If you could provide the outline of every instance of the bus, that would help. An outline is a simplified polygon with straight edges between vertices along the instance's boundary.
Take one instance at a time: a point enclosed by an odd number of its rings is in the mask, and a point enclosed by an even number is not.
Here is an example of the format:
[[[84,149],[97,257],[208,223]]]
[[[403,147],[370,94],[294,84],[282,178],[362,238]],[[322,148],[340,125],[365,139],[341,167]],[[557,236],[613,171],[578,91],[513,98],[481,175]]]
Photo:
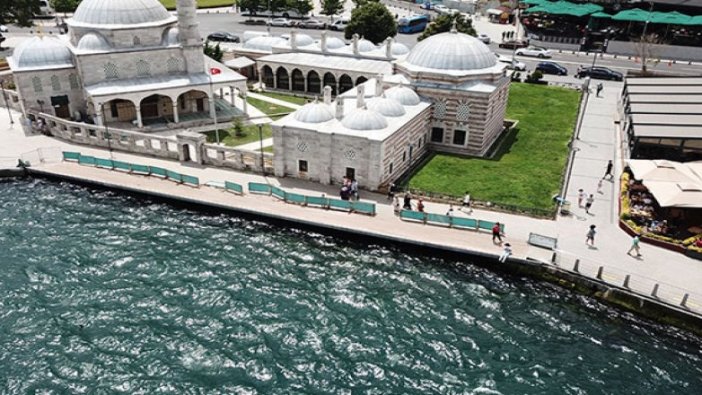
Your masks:
[[[411,16],[400,18],[398,25],[398,33],[410,34],[424,31],[430,20],[427,15],[411,15]]]

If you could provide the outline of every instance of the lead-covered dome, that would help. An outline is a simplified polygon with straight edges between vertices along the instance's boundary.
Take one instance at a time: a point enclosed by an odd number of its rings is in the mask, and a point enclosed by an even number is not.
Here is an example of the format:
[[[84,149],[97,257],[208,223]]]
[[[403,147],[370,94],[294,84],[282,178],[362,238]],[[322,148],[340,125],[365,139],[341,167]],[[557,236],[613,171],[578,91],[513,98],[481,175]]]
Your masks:
[[[365,107],[354,110],[342,119],[342,125],[349,129],[362,131],[369,130],[377,130],[386,128],[388,124],[386,119],[379,113],[373,110],[366,109],[368,107]]]
[[[299,46],[307,46],[313,44],[315,40],[310,36],[306,34],[302,34],[298,33],[297,35],[296,33],[296,45]]]
[[[431,36],[417,44],[409,53],[405,60],[409,64],[430,69],[447,70],[475,70],[489,68],[496,64],[496,57],[484,43],[472,36],[452,30],[452,31]]]
[[[262,51],[271,51],[273,46],[282,46],[287,45],[287,41],[283,38],[279,37],[265,36],[258,36],[260,37],[255,37],[245,42],[244,47],[246,49],[250,49]]]
[[[84,25],[95,26],[160,24],[175,21],[175,19],[158,0],[83,0],[76,10],[70,23],[77,26]]]
[[[403,86],[396,86],[385,91],[384,95],[388,98],[395,100],[401,104],[407,106],[412,106],[416,105],[420,103],[420,99],[416,92],[410,88]]]
[[[12,56],[12,60],[16,68],[46,68],[62,66],[73,66],[73,58],[72,53],[66,44],[63,43],[60,39],[52,37],[40,37],[36,36],[16,46]]]
[[[293,116],[298,121],[308,123],[322,123],[334,119],[334,114],[329,106],[325,104],[316,102],[306,104],[296,111]]]
[[[384,94],[382,97],[375,97],[368,101],[368,107],[369,107],[383,115],[389,117],[398,117],[404,115],[406,112],[403,106],[397,101],[393,99],[387,98]]]
[[[342,40],[336,37],[328,37],[326,43],[327,50],[328,49],[338,49],[343,47],[347,44]]]
[[[377,46],[372,43],[371,41],[364,39],[360,39],[358,42],[358,51],[362,53],[364,52],[368,52],[373,51],[377,49]]]
[[[77,47],[79,50],[86,51],[94,51],[98,52],[107,51],[111,48],[109,44],[104,37],[96,33],[86,33],[79,41]]]
[[[397,56],[405,55],[406,54],[410,52],[409,48],[405,45],[401,43],[394,42],[391,46],[391,54]],[[383,52],[387,48],[385,44],[382,48]]]

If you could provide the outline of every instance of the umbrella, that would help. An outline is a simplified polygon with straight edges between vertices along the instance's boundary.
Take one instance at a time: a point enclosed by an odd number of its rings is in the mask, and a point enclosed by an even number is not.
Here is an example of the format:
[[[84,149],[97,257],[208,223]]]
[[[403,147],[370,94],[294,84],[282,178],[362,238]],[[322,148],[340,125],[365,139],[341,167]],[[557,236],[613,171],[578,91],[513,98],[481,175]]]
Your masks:
[[[682,25],[690,23],[691,17],[676,11],[671,12],[651,12],[650,23]]]
[[[598,18],[612,18],[612,15],[599,11],[601,12],[596,12],[592,14],[591,13],[591,17]]]
[[[548,0],[522,0],[521,3],[523,3],[531,5],[540,5],[544,3],[548,2]]]
[[[611,17],[615,20],[645,22],[649,21],[651,13],[637,8],[622,11]]]

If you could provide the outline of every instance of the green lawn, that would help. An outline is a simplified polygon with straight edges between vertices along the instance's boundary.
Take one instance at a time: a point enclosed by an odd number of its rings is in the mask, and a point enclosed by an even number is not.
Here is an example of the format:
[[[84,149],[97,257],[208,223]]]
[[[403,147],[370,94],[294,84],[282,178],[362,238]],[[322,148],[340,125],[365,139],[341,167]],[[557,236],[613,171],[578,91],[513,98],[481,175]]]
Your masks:
[[[442,154],[438,154],[416,174],[410,180],[410,188],[431,192],[460,196],[469,191],[475,200],[528,208],[549,209],[553,207],[551,200],[552,195],[559,192],[561,185],[561,177],[569,151],[567,145],[574,129],[579,103],[579,92],[570,89],[518,83],[512,83],[510,90],[507,118],[519,120],[518,126],[506,139],[500,152],[496,154],[494,159],[465,158]]]
[[[291,95],[275,92],[262,92],[258,94],[264,95],[269,97],[299,105],[303,105],[307,103],[309,99],[303,97],[299,97]]]
[[[257,125],[244,125],[244,133],[240,136],[235,136],[233,128],[228,130],[220,130],[220,139],[225,145],[233,147],[257,141],[259,140],[259,133]],[[264,124],[262,129],[263,139],[272,137],[272,131],[270,125]],[[208,143],[212,143],[216,142],[216,134],[214,130],[206,133]]]
[[[270,117],[275,120],[289,113],[294,111],[292,108],[281,106],[262,100],[246,96],[248,104],[252,105],[260,110],[264,113],[268,115],[277,115]]]
[[[198,8],[205,8],[218,7],[231,6],[234,4],[234,0],[197,0],[197,4]],[[176,0],[159,0],[167,9],[174,10],[176,7]]]

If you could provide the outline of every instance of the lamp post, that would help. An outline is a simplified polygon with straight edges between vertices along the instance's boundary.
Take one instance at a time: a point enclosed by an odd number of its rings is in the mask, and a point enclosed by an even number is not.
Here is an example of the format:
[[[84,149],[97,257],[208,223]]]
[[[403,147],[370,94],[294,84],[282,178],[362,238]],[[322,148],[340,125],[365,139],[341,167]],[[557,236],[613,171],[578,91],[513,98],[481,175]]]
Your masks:
[[[271,32],[271,31],[272,13],[273,15],[271,8],[271,0],[268,0],[268,24],[267,29],[269,36]]]
[[[216,97],[214,93],[213,87],[212,76],[212,70],[209,70],[208,73],[210,92],[212,99],[212,106],[214,107],[213,111],[214,117],[214,124],[216,140],[217,145],[220,145],[220,137],[217,123],[216,104]]]
[[[40,107],[40,112],[43,113],[43,106],[45,102],[44,100],[38,99],[37,102]]]
[[[262,171],[264,176],[266,175],[265,169],[264,156],[263,146],[262,139],[263,141],[262,134],[262,124],[258,124],[259,133],[260,151],[260,155]]]
[[[13,125],[14,123],[11,112],[10,107],[10,105],[8,101],[4,87],[4,81],[0,79],[0,89],[2,90],[2,94],[6,107],[7,105],[9,120],[10,120],[10,124]]]
[[[99,103],[100,109],[101,107],[102,120],[104,128],[104,131],[105,137],[107,141],[109,154],[110,154],[110,159],[114,159],[111,144],[111,139],[106,120],[106,115],[104,107],[104,103]]]
[[[641,55],[642,69],[642,73],[647,73],[647,65],[646,67],[647,59],[648,43],[645,42],[646,38],[646,34],[654,4],[651,1],[648,14],[644,26],[640,40]]]

